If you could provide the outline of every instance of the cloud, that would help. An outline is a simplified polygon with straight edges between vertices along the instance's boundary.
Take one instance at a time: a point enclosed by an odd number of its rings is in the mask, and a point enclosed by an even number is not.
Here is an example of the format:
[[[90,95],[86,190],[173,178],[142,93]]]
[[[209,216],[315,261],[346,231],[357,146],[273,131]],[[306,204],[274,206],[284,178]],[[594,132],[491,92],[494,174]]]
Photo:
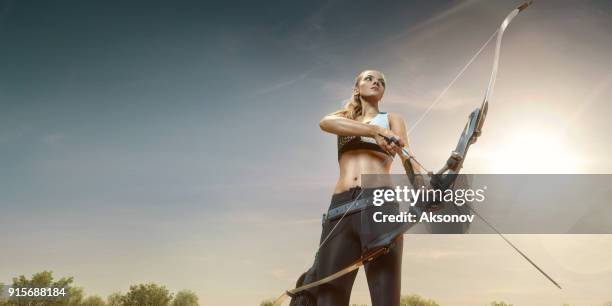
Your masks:
[[[61,143],[65,138],[65,134],[61,133],[49,133],[51,134],[47,134],[42,138],[42,142],[49,145],[56,145]]]
[[[278,268],[274,269],[273,269],[266,271],[266,274],[273,277],[274,278],[284,281],[293,281],[295,280],[295,276],[293,275],[289,276],[286,270]]]
[[[428,260],[432,259],[453,258],[463,258],[478,255],[478,256],[482,255],[482,251],[478,252],[462,251],[451,251],[429,250],[415,250],[409,249],[405,254],[407,256],[416,259],[423,259]]]
[[[5,143],[7,143],[21,138],[31,131],[33,129],[29,126],[20,126],[16,128],[15,129],[2,131],[0,134],[0,144]]]
[[[279,82],[255,91],[251,97],[267,94],[277,91],[283,88],[291,85],[299,81],[305,80],[307,76],[312,72],[318,68],[314,67],[300,74],[295,77],[285,81]]]
[[[297,46],[305,50],[314,52],[320,49],[326,33],[325,29],[323,25],[328,17],[332,8],[340,1],[330,0],[321,5],[320,8],[305,18],[304,23],[298,31],[293,36]]]
[[[289,219],[279,219],[278,217],[269,215],[259,212],[246,212],[242,211],[238,216],[236,213],[229,213],[226,215],[226,219],[228,222],[237,223],[243,225],[249,224],[259,226],[271,228],[276,228],[280,226],[288,226],[312,224],[316,224],[321,222],[320,218]]]
[[[399,34],[392,36],[387,40],[395,40],[400,39],[410,34],[418,33],[423,37],[428,37],[437,32],[440,27],[440,22],[446,20],[451,16],[462,11],[477,2],[477,0],[468,0],[451,7],[434,15],[427,19],[412,26],[405,31]]]

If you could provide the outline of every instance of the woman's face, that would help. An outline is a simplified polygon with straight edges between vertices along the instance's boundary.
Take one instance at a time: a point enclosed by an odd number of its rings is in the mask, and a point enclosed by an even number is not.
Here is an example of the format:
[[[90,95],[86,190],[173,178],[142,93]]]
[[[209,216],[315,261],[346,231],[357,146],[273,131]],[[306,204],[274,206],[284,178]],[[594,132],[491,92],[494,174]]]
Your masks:
[[[382,99],[385,89],[386,85],[383,74],[379,72],[374,70],[367,70],[362,73],[357,84],[355,89],[357,94],[365,98],[373,98],[377,100]]]

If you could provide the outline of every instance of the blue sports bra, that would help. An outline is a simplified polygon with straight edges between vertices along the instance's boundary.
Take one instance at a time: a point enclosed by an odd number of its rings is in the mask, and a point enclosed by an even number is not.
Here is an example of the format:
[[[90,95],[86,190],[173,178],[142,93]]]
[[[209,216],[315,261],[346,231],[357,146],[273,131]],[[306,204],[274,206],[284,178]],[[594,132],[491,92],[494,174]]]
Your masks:
[[[383,153],[393,157],[393,155],[382,148],[377,144],[374,138],[361,136],[338,136],[337,146],[338,148],[338,159],[340,159],[341,155],[345,152],[352,150],[363,149],[367,149]],[[388,116],[388,112],[380,112],[378,115],[368,122],[368,124],[378,125],[379,126],[388,129],[390,128],[389,123]]]

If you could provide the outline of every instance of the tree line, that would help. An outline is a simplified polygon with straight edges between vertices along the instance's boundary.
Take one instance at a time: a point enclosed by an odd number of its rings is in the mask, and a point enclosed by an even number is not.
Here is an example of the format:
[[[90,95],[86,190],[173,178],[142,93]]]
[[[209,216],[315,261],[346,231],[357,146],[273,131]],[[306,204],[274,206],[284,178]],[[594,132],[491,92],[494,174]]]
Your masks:
[[[0,298],[0,306],[199,306],[198,296],[192,291],[188,290],[180,290],[176,294],[172,293],[164,286],[153,283],[131,285],[127,293],[116,292],[111,294],[104,299],[96,295],[86,296],[83,288],[75,286],[73,277],[64,277],[54,281],[52,271],[43,271],[32,275],[31,280],[22,275],[12,279],[11,288],[64,288],[65,295],[50,299],[24,296],[20,297],[8,297],[5,284],[0,283]],[[441,306],[436,301],[414,294],[401,297],[400,306]],[[499,301],[490,302],[490,306],[514,306],[505,302]],[[272,306],[272,300],[261,301],[260,306]],[[602,303],[603,306],[612,306],[612,302]],[[354,304],[350,306],[369,306]],[[569,306],[569,304],[563,304],[563,306]]]
[[[412,294],[410,295],[406,295],[402,296],[400,302],[400,306],[441,306],[436,301],[422,297],[416,294]],[[513,304],[509,304],[505,302],[501,301],[494,301],[490,303],[490,306],[514,306]],[[269,299],[261,302],[259,306],[273,306],[273,299]],[[612,302],[607,302],[601,305],[604,306],[612,306]],[[364,304],[353,304],[350,306],[368,306],[370,305]],[[564,304],[561,306],[571,306],[568,304]]]
[[[75,278],[71,277],[64,277],[58,280],[54,280],[52,271],[44,271],[35,274],[29,279],[22,275],[12,279],[11,288],[64,288],[64,294],[53,298],[33,297],[24,296],[18,297],[12,297],[8,296],[8,287],[4,284],[0,283],[0,288],[4,288],[1,293],[0,298],[0,306],[199,306],[197,294],[189,290],[182,290],[174,294],[172,293],[164,286],[153,283],[133,285],[129,288],[128,292],[124,294],[120,292],[113,293],[104,299],[97,295],[85,296],[83,287],[76,287],[73,283]]]

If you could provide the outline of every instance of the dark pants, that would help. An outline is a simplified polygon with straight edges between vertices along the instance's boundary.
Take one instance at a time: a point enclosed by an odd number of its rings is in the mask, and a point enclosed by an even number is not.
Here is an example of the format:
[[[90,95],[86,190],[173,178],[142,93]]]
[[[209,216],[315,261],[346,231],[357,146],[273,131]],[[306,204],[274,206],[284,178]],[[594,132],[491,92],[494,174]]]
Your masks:
[[[350,265],[360,258],[363,253],[369,251],[370,243],[382,235],[392,232],[399,225],[391,223],[375,223],[372,218],[372,213],[380,211],[386,214],[397,214],[399,210],[397,203],[386,203],[379,207],[372,207],[330,222],[324,222],[321,238],[322,243],[333,229],[332,233],[323,244],[319,250],[315,265],[318,279],[328,276]],[[402,260],[403,238],[400,234],[395,240],[389,252],[364,265],[371,297],[372,306],[399,306],[401,287],[401,266]],[[354,271],[329,283],[320,286],[317,290],[317,306],[340,306],[349,304],[350,295],[357,271]],[[372,197],[373,189],[364,189],[356,188],[342,193],[333,195],[331,202],[330,209],[340,206],[357,198]]]

